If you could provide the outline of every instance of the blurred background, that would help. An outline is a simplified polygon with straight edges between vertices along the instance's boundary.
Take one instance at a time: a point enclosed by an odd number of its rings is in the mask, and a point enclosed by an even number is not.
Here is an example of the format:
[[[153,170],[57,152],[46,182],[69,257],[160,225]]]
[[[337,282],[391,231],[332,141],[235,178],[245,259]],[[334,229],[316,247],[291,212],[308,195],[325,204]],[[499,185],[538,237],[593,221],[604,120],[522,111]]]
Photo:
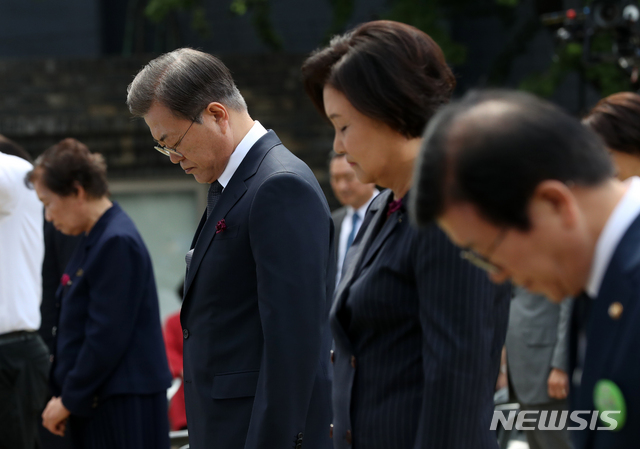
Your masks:
[[[253,118],[276,131],[285,145],[313,168],[333,207],[338,207],[328,183],[328,153],[331,148],[333,131],[314,109],[301,88],[299,67],[306,56],[334,36],[368,20],[391,19],[411,24],[429,33],[441,46],[458,79],[457,96],[472,88],[507,87],[527,90],[550,99],[579,116],[604,96],[623,90],[637,90],[638,32],[638,2],[625,0],[587,1],[479,0],[1,0],[0,5],[0,132],[25,147],[34,157],[64,137],[75,137],[107,158],[112,195],[134,219],[153,257],[163,318],[180,307],[176,292],[184,274],[184,257],[205,204],[206,186],[201,186],[153,149],[152,137],[142,119],[132,119],[125,104],[126,88],[140,68],[158,54],[188,45],[219,56],[232,71]]]

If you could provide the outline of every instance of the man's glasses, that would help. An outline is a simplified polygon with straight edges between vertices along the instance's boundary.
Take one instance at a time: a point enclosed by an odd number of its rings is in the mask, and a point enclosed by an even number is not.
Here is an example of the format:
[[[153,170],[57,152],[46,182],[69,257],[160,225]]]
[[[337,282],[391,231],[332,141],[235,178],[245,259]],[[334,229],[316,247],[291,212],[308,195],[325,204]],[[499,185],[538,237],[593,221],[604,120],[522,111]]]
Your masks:
[[[471,249],[463,249],[460,254],[461,257],[477,267],[491,274],[499,273],[502,269],[500,268],[489,260],[495,251],[506,236],[507,228],[502,228],[502,229],[487,252],[487,256],[483,256]]]
[[[183,135],[179,139],[172,149],[164,145],[159,144],[154,147],[156,150],[167,156],[174,155],[178,157],[184,157],[181,153],[177,151],[177,148],[197,119],[195,117]]]

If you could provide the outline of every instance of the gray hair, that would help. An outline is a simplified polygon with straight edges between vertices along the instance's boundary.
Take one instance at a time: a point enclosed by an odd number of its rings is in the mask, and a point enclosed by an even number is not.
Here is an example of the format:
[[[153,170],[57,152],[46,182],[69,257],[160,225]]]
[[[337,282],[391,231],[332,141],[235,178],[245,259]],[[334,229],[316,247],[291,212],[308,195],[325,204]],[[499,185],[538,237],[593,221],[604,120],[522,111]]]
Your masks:
[[[203,109],[211,102],[218,102],[236,111],[247,111],[246,103],[235,84],[228,68],[217,58],[209,54],[189,48],[181,48],[165,54],[149,62],[137,75],[127,89],[127,104],[131,113],[135,116],[141,117],[145,116],[155,101],[163,105],[179,117],[199,121]]]

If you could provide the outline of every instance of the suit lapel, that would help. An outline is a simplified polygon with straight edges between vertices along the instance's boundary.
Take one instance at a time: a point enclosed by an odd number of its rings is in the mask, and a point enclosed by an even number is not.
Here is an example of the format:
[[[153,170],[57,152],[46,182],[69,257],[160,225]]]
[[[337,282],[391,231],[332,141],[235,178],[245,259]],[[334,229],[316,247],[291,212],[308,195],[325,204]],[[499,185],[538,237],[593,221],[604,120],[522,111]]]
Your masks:
[[[197,242],[199,236],[202,231],[203,228],[207,218],[206,217],[206,210],[205,210],[202,216],[199,224],[195,233],[191,244],[190,249],[194,249],[195,246]]]
[[[369,263],[380,249],[383,244],[395,228],[399,222],[399,219],[395,217],[391,217],[387,220],[386,211],[386,207],[381,208],[376,217],[380,221],[378,226],[382,226],[380,230],[373,238],[368,248],[364,248],[364,253],[362,258],[358,267],[360,271],[369,264]]]
[[[332,330],[335,337],[340,338],[344,345],[350,346],[349,339],[339,317],[341,309],[343,309],[347,298],[349,290],[354,281],[358,278],[365,261],[370,259],[369,254],[379,232],[381,227],[385,224],[386,218],[386,206],[389,196],[393,193],[389,190],[380,194],[380,198],[375,201],[367,212],[367,217],[363,223],[364,234],[359,233],[353,243],[349,252],[354,252],[350,256],[351,261],[345,273],[338,286],[330,314],[332,318],[331,323]]]
[[[281,142],[273,131],[269,131],[253,145],[223,191],[219,201],[214,208],[208,220],[205,213],[192,243],[194,250],[192,260],[186,276],[184,294],[186,300],[189,289],[198,270],[201,262],[216,234],[216,226],[219,221],[225,218],[228,213],[247,191],[248,181],[256,172],[265,156],[270,150]]]
[[[616,343],[619,343],[619,335],[624,329],[624,322],[629,319],[628,314],[633,310],[632,301],[635,299],[633,285],[629,277],[631,273],[637,270],[638,258],[637,252],[640,235],[640,216],[637,217],[618,244],[612,256],[603,279],[597,298],[593,301],[587,325],[587,347],[585,357],[583,381],[594,383],[600,377],[602,372],[610,370],[611,364],[611,357],[616,354]],[[619,303],[622,307],[623,313],[622,317],[612,317],[609,312],[612,303]],[[584,394],[591,395],[591,391],[585,391]],[[584,379],[587,374],[589,379]]]

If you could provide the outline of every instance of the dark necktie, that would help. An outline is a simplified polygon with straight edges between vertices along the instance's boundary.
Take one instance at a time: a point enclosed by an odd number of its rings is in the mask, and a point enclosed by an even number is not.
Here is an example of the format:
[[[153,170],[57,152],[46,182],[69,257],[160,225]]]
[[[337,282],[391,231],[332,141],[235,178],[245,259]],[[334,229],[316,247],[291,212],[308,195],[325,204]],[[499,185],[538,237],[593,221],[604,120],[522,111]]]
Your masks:
[[[580,386],[586,350],[587,341],[586,334],[591,308],[594,300],[584,292],[575,298],[573,305],[569,334],[569,354],[570,380],[572,383],[573,392],[572,397],[572,402],[576,400],[577,396],[576,391]]]
[[[216,180],[216,181],[211,184],[208,191],[207,202],[207,219],[209,218],[222,193],[223,189],[222,185]]]
[[[222,185],[216,180],[215,182],[211,183],[208,190],[207,201],[207,219],[209,218],[215,206],[219,200],[221,196],[223,189]],[[186,266],[187,264],[187,270],[189,269],[194,249],[191,249],[185,256]]]

